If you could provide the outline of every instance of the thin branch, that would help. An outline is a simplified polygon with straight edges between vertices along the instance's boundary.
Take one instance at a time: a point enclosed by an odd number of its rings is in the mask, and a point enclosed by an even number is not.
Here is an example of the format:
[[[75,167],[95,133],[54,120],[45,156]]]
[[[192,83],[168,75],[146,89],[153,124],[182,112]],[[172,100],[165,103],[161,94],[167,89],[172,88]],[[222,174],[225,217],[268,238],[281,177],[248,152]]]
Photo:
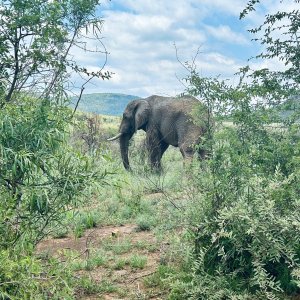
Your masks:
[[[77,109],[82,96],[83,92],[85,88],[83,85],[81,88],[80,94],[78,98],[73,112],[72,116],[73,118],[75,114]]]
[[[9,91],[5,98],[6,102],[10,102],[11,98],[15,88],[17,82],[18,76],[20,70],[19,61],[19,43],[20,41],[18,35],[18,27],[15,31],[14,38],[14,50],[15,68],[13,78]]]
[[[76,35],[77,35],[78,31],[80,28],[80,26],[82,19],[78,21],[78,24],[73,33],[73,35],[70,41],[66,51],[64,55],[60,61],[65,60],[70,50],[74,43]],[[60,73],[59,71],[56,71],[55,75],[50,84],[48,87],[49,88],[46,88],[44,93],[42,93],[41,97],[45,97],[48,98],[57,79]]]
[[[145,277],[146,277],[155,273],[156,271],[155,269],[154,271],[148,272],[148,273],[136,276],[133,278],[129,280],[128,279],[128,283],[131,283],[138,279]]]

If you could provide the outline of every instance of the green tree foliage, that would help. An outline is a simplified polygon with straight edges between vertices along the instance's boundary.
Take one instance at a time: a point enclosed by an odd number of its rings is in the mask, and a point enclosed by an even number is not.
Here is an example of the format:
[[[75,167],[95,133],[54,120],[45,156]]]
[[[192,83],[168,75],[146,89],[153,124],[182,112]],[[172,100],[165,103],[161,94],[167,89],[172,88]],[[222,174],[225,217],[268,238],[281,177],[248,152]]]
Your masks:
[[[0,113],[0,151],[1,155],[0,174],[0,181],[1,193],[5,200],[0,203],[2,216],[0,245],[4,247],[15,243],[22,236],[32,242],[36,242],[44,236],[47,225],[60,220],[61,213],[76,204],[77,196],[83,196],[85,189],[93,183],[99,182],[105,175],[94,167],[92,159],[83,156],[68,145],[68,132],[70,116],[70,110],[46,100],[38,102],[34,98],[22,98],[22,105],[13,105],[5,106]]]
[[[97,157],[84,155],[73,148],[69,141],[74,119],[70,110],[65,105],[67,79],[71,71],[87,75],[89,80],[94,77],[109,78],[109,74],[102,71],[91,73],[72,60],[70,54],[73,47],[81,47],[86,37],[99,39],[102,21],[96,15],[98,1],[90,0],[40,1],[1,0],[0,10],[0,185],[0,299],[71,299],[73,292],[70,275],[67,268],[48,260],[46,264],[35,257],[35,247],[38,242],[50,233],[63,219],[66,212],[76,207],[78,203],[85,201],[91,191],[98,185],[104,184],[107,172],[94,162]]]
[[[43,287],[39,285],[42,272],[47,273],[31,255],[36,244],[46,236],[62,222],[66,212],[73,209],[81,202],[89,198],[91,188],[104,183],[107,172],[94,162],[95,156],[90,157],[84,156],[69,145],[70,120],[72,115],[70,110],[58,104],[44,100],[28,97],[19,96],[18,100],[22,102],[22,105],[12,103],[4,106],[0,112],[0,251],[4,254],[0,256],[0,264],[3,268],[0,273],[1,282],[0,289],[5,295],[17,296],[24,300],[26,290],[30,288],[43,291]],[[9,270],[15,264],[20,264],[19,272]],[[22,277],[31,276],[38,280],[31,280],[30,286],[28,280],[24,281]],[[29,269],[24,268],[27,261]]]
[[[263,46],[263,52],[258,55],[257,58],[267,58],[265,59],[277,58],[285,64],[286,68],[284,71],[273,72],[273,77],[278,77],[287,81],[291,79],[290,86],[300,83],[300,62],[299,55],[300,57],[299,40],[299,30],[300,26],[299,21],[299,9],[295,9],[291,11],[279,11],[273,14],[266,15],[264,23],[258,27],[250,30],[249,31],[255,35],[254,40],[259,41]],[[240,15],[240,18],[244,18],[249,13],[255,9],[255,7],[261,2],[258,0],[251,0]],[[299,0],[286,0],[282,3],[289,3],[293,2],[299,4]]]
[[[232,86],[217,78],[202,78],[193,67],[187,80],[190,84],[189,92],[204,100],[217,121],[215,133],[203,141],[211,151],[211,160],[203,162],[198,177],[199,198],[189,217],[197,231],[194,236],[193,273],[191,282],[185,283],[179,297],[195,299],[285,299],[300,292],[300,189],[300,150],[299,93],[299,44],[300,12],[297,10],[290,13],[280,12],[267,16],[264,24],[251,32],[258,35],[263,31],[262,37],[257,38],[265,47],[265,52],[258,58],[271,59],[278,58],[286,63],[286,69],[282,71],[258,70],[250,70],[249,66],[240,70],[240,83],[236,86]],[[242,16],[254,9],[259,1],[250,1]],[[274,32],[284,30],[284,35],[273,37]],[[282,26],[283,17],[285,21]]]
[[[74,47],[88,51],[85,46],[86,38],[99,40],[100,36],[102,21],[96,14],[96,10],[99,0],[73,0],[55,1],[33,0],[2,0],[0,9],[0,91],[5,94],[4,101],[9,102],[17,92],[26,90],[46,98],[63,92],[62,86],[66,88],[66,80],[72,71],[92,77],[109,78],[109,73],[100,71],[96,72],[91,72],[84,67],[79,65],[72,59],[71,52]]]

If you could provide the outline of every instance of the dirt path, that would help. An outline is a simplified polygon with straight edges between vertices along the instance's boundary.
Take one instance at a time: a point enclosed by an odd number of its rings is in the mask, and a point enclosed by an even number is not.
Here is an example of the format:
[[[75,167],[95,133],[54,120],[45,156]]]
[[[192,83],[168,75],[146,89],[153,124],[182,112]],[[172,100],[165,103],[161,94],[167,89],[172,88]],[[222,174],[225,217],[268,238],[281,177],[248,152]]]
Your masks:
[[[77,299],[105,299],[109,300],[126,299],[165,299],[164,293],[157,285],[154,280],[146,280],[155,276],[155,272],[160,264],[162,245],[157,242],[154,234],[150,231],[143,231],[137,232],[136,225],[128,224],[123,226],[107,226],[86,230],[84,234],[81,238],[68,237],[59,239],[49,239],[44,241],[38,245],[38,253],[42,252],[59,257],[63,260],[67,253],[73,254],[73,262],[79,264],[81,263],[83,267],[77,267],[75,271],[75,276],[79,278],[88,278],[95,286],[79,288],[77,292]]]

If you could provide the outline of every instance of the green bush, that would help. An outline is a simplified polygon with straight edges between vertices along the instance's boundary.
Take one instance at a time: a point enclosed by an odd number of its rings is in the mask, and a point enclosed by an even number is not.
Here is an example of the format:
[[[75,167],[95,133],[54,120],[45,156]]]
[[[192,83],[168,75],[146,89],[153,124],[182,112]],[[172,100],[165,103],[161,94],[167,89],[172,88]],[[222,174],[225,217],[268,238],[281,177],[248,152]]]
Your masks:
[[[202,162],[193,183],[199,193],[191,204],[188,215],[189,221],[196,230],[194,237],[194,254],[191,259],[193,266],[193,278],[191,283],[174,286],[172,294],[193,299],[281,299],[300,292],[300,224],[299,220],[300,210],[299,196],[300,176],[300,148],[299,123],[282,121],[274,125],[274,110],[265,108],[265,104],[254,106],[251,100],[254,86],[229,88],[222,92],[222,99],[215,97],[213,105],[222,100],[229,99],[226,103],[231,106],[231,114],[232,126],[224,126],[219,122],[216,132],[206,142],[211,151],[210,161]],[[220,119],[225,111],[219,110]],[[256,92],[263,87],[255,86]],[[267,93],[268,97],[272,97],[272,91]],[[202,79],[202,83],[211,79]],[[174,292],[181,285],[180,291]],[[224,87],[222,82],[218,88]]]
[[[101,182],[105,175],[102,171],[93,167],[92,159],[83,156],[67,145],[68,131],[71,120],[70,112],[65,107],[45,101],[20,96],[20,104],[11,104],[4,107],[0,113],[0,151],[1,155],[0,174],[0,186],[2,197],[6,200],[0,202],[0,212],[1,216],[0,229],[0,245],[4,247],[21,239],[34,243],[38,242],[50,229],[49,225],[60,221],[60,216],[72,207],[74,207],[91,185]]]
[[[299,273],[300,267],[299,261],[300,257],[300,224],[298,219],[300,208],[297,194],[297,190],[300,185],[300,179],[299,174],[283,179],[281,174],[277,174],[273,180],[267,180],[254,176],[246,187],[244,193],[238,196],[234,201],[223,206],[210,218],[199,219],[198,231],[196,241],[196,252],[197,260],[195,268],[195,278],[197,282],[197,287],[193,292],[201,299],[208,295],[223,293],[232,297],[236,294],[240,295],[248,291],[249,295],[255,295],[259,298],[269,299],[272,295],[283,293],[290,294],[300,291]]]
[[[65,265],[62,267],[60,262],[54,259],[48,260],[45,264],[32,256],[18,253],[12,250],[0,250],[0,299],[17,299],[21,300],[26,299],[73,299],[74,291],[72,287],[73,281],[70,271]]]
[[[64,106],[48,101],[20,95],[18,101],[4,106],[0,112],[0,193],[1,197],[0,206],[0,251],[4,252],[1,258],[1,275],[0,293],[13,295],[17,299],[26,299],[30,293],[43,293],[50,287],[46,284],[42,284],[43,280],[39,279],[35,272],[42,273],[42,262],[33,258],[35,246],[38,242],[50,233],[56,231],[60,228],[66,213],[74,208],[93,191],[94,187],[102,183],[106,175],[105,171],[100,170],[94,162],[92,157],[84,156],[69,146],[68,141],[71,122],[71,112]],[[94,219],[88,216],[84,221],[85,227],[94,227]],[[28,280],[22,279],[27,276],[33,278],[32,283]],[[57,290],[62,284],[62,290],[65,283],[57,283]],[[17,266],[14,272],[12,266]],[[28,268],[24,265],[28,262]]]
[[[137,218],[136,222],[137,226],[137,231],[148,231],[152,229],[155,224],[155,220],[154,219],[151,215],[142,214]]]
[[[194,252],[187,264],[192,265],[191,271],[187,271],[187,275],[193,277],[189,283],[180,278],[177,284],[173,284],[171,295],[176,298],[197,299],[287,299],[292,295],[300,293],[300,224],[299,220],[300,210],[299,194],[300,180],[300,138],[299,105],[287,106],[291,111],[285,112],[286,103],[299,101],[299,78],[287,72],[272,72],[266,69],[251,72],[248,66],[240,72],[240,83],[236,86],[231,86],[217,78],[203,78],[191,67],[191,73],[187,80],[190,85],[189,92],[201,98],[206,104],[209,113],[214,112],[214,122],[207,127],[213,130],[202,139],[203,146],[210,152],[209,160],[201,162],[191,183],[197,192],[192,198],[187,214],[190,232],[194,232],[191,241],[194,245]],[[282,16],[280,13],[271,17],[263,26],[269,26],[265,32],[267,37],[272,30],[268,31]],[[292,37],[289,42],[280,45],[289,52],[289,43],[293,43]],[[265,58],[276,57],[277,53],[267,54]],[[272,43],[272,39],[265,39],[266,44]],[[276,47],[269,47],[268,51],[272,52]],[[292,28],[289,34],[296,28],[288,26],[283,28]],[[202,114],[194,114],[200,119]],[[288,61],[290,56],[283,58]]]

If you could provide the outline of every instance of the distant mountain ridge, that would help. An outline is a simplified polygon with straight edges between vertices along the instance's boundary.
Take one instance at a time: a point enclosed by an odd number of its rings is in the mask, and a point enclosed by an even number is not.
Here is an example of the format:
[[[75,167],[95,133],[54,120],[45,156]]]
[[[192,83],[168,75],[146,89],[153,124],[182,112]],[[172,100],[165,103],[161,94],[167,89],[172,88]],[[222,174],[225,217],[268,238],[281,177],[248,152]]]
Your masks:
[[[140,97],[136,96],[117,93],[94,93],[90,94],[84,94],[80,100],[77,110],[85,112],[89,112],[99,114],[118,116],[122,115],[125,108],[129,102]],[[70,105],[73,109],[74,108],[79,97],[72,97]]]

